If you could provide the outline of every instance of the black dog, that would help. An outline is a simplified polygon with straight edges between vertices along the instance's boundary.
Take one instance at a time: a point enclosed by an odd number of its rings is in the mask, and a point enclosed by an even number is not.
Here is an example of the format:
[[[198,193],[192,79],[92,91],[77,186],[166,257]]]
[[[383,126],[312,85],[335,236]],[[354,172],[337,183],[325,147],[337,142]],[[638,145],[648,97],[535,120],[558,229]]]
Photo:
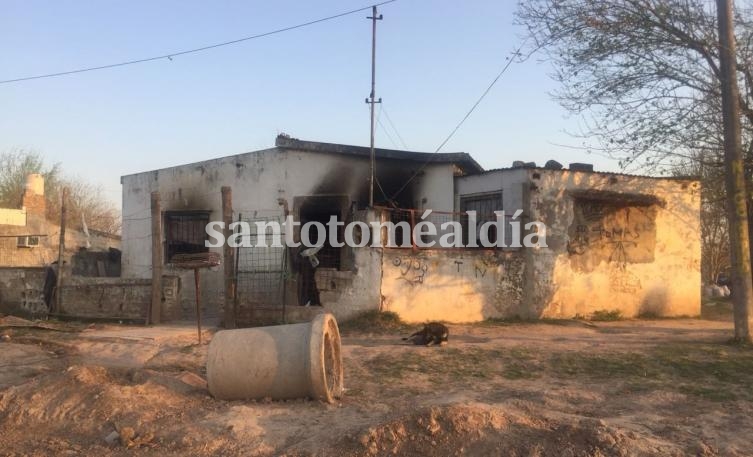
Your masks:
[[[414,333],[408,337],[402,339],[405,341],[409,341],[416,345],[422,345],[431,346],[435,344],[443,345],[448,341],[449,333],[449,329],[443,324],[435,322],[431,322],[426,324],[423,329]]]

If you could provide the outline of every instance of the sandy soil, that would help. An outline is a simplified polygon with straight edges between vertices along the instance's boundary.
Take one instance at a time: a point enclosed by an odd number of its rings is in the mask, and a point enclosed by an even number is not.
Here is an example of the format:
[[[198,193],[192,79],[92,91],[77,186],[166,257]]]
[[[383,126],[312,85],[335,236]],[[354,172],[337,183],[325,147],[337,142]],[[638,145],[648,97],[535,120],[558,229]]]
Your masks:
[[[195,345],[195,334],[190,327],[165,329],[57,324],[44,329],[0,324],[0,333],[8,335],[0,344],[0,455],[372,455],[495,455],[532,456],[753,455],[753,442],[743,430],[753,430],[753,350],[726,345],[732,326],[723,320],[683,320],[598,322],[451,325],[450,345],[430,348],[401,345],[400,334],[346,334],[343,339],[346,392],[341,402],[331,405],[305,400],[282,402],[219,402],[208,396],[204,379],[205,345]]]

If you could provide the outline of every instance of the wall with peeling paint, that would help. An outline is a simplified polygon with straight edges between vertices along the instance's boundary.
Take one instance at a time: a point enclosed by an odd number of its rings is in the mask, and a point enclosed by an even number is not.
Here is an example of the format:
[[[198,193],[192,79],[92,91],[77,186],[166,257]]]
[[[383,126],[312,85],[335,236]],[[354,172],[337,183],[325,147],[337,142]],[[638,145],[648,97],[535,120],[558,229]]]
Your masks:
[[[613,174],[544,170],[528,170],[529,182],[530,219],[546,223],[548,248],[528,249],[531,276],[527,280],[528,309],[531,317],[561,317],[586,316],[598,310],[619,310],[625,316],[649,315],[668,316],[696,316],[700,314],[701,275],[700,270],[700,185],[697,181],[664,179]],[[601,191],[604,200],[597,200],[596,209],[589,204],[585,209],[580,202],[594,202],[589,198],[584,199],[582,190],[597,198]],[[633,201],[647,196],[656,203]]]
[[[368,157],[362,157],[308,152],[279,148],[254,152],[121,177],[123,188],[122,276],[126,278],[151,278],[151,226],[150,193],[160,191],[162,211],[207,210],[211,221],[221,221],[221,186],[232,187],[234,212],[246,218],[277,217],[284,220],[284,202],[292,213],[295,197],[321,195],[346,196],[355,207],[364,207],[368,201]],[[377,161],[377,176],[384,189],[399,188],[417,171],[422,171],[396,199],[408,204],[428,196],[437,204],[452,208],[452,167],[447,164],[428,164],[384,159]],[[209,317],[220,317],[224,299],[223,269],[201,271],[202,314]],[[181,295],[185,310],[184,319],[193,319],[194,288],[193,272],[173,269],[168,265],[164,270],[165,274],[179,276],[183,285]],[[345,291],[345,297],[371,297],[365,302],[370,306],[378,307],[378,284],[372,286],[374,292],[364,295],[369,288],[358,284],[373,284],[374,274],[370,272],[367,279],[354,278],[355,289]],[[354,300],[351,305],[339,303],[341,309],[362,309],[365,305]],[[378,189],[375,198],[378,203],[383,197]],[[214,252],[222,253],[222,248],[211,248]]]
[[[521,253],[514,251],[506,252],[475,249],[461,250],[425,250],[415,251],[399,249],[385,249],[383,254],[381,292],[383,299],[382,309],[398,313],[407,322],[424,322],[434,320],[460,323],[481,321],[485,319],[511,317],[519,314],[523,298],[524,263]]]
[[[522,222],[541,221],[547,226],[547,247],[521,249],[525,265],[523,302],[513,315],[527,318],[587,316],[598,310],[618,310],[624,315],[695,316],[700,314],[700,183],[692,180],[661,179],[612,173],[582,172],[536,168],[510,168],[455,178],[458,210],[461,197],[503,191],[503,208],[508,215],[519,209],[523,209]]]

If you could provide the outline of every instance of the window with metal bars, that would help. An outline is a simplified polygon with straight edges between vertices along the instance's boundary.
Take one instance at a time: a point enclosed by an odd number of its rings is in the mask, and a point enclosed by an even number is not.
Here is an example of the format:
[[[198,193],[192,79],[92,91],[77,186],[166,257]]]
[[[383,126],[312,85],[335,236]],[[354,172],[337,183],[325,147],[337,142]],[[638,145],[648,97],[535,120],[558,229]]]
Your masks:
[[[460,210],[465,214],[462,216],[463,234],[463,241],[466,246],[468,243],[469,221],[468,217],[465,213],[472,211],[476,211],[476,235],[477,243],[480,238],[480,230],[482,225],[487,222],[493,222],[497,219],[493,211],[500,211],[503,209],[502,202],[502,192],[497,192],[480,195],[476,195],[460,198]],[[496,227],[493,226],[489,228],[488,237],[490,243],[496,243],[497,239]]]
[[[206,226],[209,221],[210,215],[210,211],[169,211],[164,213],[165,227],[165,262],[170,264],[171,258],[177,254],[190,254],[208,252],[209,248],[204,245],[208,238],[206,231]]]

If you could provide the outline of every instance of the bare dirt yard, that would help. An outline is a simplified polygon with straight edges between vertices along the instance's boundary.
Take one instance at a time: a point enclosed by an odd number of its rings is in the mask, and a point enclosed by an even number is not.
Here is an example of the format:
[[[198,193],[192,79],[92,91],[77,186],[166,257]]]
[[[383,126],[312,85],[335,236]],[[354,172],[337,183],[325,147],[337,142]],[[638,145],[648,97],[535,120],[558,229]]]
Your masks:
[[[407,330],[400,325],[370,333],[355,326],[344,326],[343,349],[346,393],[340,402],[332,405],[306,400],[279,402],[216,401],[207,394],[204,368],[207,345],[197,345],[191,326],[150,328],[46,322],[35,326],[8,316],[0,322],[0,381],[0,455],[352,455],[646,456],[650,455],[753,456],[753,349],[726,344],[732,328],[726,309],[707,309],[706,319],[630,320],[611,322],[555,321],[536,323],[491,322],[473,325],[451,325],[450,343],[442,348],[401,345]]]

